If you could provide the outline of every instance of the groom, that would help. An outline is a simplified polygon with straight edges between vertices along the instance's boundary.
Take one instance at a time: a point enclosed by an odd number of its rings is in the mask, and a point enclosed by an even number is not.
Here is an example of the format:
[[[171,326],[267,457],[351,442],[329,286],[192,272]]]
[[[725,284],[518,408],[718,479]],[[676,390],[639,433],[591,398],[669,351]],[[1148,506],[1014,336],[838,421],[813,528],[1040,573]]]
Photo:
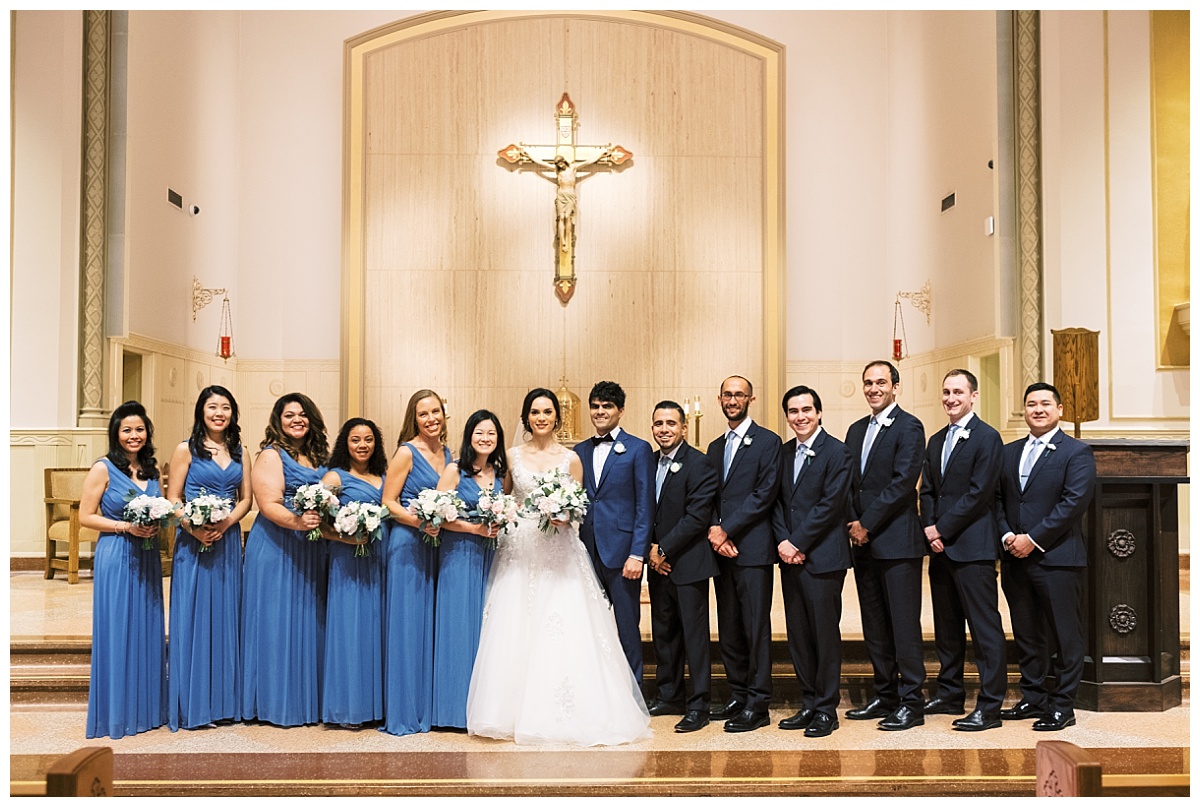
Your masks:
[[[650,543],[654,504],[655,463],[649,443],[624,432],[619,426],[627,396],[616,382],[600,381],[592,389],[589,396],[589,411],[597,435],[574,446],[582,462],[585,487],[590,503],[580,534],[599,578],[611,601],[623,651],[640,686],[642,679],[642,656],[640,626],[640,595],[643,564]]]

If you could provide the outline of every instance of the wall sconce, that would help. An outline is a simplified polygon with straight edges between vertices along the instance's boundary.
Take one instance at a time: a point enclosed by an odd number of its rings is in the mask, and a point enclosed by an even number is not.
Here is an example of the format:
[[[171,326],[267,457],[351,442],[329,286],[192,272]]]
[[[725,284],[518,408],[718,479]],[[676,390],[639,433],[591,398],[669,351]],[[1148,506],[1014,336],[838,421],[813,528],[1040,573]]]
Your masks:
[[[194,275],[192,301],[193,321],[195,322],[199,310],[211,303],[217,294],[223,295],[220,323],[218,337],[217,355],[226,361],[234,355],[232,344],[233,335],[232,330],[231,306],[226,289],[209,289],[202,287],[198,279]]]
[[[931,325],[932,299],[931,284],[928,279],[920,290],[915,292],[898,292],[894,306],[893,341],[892,355],[894,360],[899,361],[908,355],[905,350],[907,339],[903,318],[901,298],[907,298],[917,310],[925,314],[927,325]]]

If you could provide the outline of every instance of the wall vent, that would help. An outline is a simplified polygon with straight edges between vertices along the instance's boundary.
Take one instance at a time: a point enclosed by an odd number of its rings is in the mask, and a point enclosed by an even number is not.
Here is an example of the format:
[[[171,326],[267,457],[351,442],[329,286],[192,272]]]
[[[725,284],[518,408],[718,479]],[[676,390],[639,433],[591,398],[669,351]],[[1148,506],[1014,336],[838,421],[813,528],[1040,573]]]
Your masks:
[[[946,212],[954,207],[956,202],[956,194],[952,192],[941,200],[941,212]]]
[[[183,200],[181,194],[168,187],[167,192],[167,201],[172,205],[182,210],[183,206]]]

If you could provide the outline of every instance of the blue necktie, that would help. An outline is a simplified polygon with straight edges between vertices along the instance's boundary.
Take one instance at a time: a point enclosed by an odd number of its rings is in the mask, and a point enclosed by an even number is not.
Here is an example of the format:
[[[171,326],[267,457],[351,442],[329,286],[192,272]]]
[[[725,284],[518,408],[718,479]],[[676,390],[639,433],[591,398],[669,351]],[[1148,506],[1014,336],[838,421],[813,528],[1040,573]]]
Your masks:
[[[1030,445],[1026,454],[1025,460],[1020,470],[1020,483],[1022,492],[1025,488],[1030,474],[1040,454],[1040,447],[1042,443],[1041,438],[1035,438]]]
[[[733,456],[736,443],[738,436],[735,431],[730,430],[727,434],[724,455],[724,474],[727,479],[729,470]]]
[[[945,441],[942,454],[941,465],[941,471],[944,475],[946,465],[953,450],[954,442],[956,433],[960,426],[956,424],[951,424],[947,435]]]
[[[661,457],[656,475],[656,503],[661,495],[661,490],[666,477],[667,469],[670,463],[670,458],[665,455]]]
[[[878,429],[878,420],[873,416],[870,420],[864,441],[861,458],[860,472],[865,472],[865,468],[870,451]]]
[[[793,474],[793,484],[795,484],[800,472],[803,468],[807,460],[807,448],[802,442],[797,448]]]

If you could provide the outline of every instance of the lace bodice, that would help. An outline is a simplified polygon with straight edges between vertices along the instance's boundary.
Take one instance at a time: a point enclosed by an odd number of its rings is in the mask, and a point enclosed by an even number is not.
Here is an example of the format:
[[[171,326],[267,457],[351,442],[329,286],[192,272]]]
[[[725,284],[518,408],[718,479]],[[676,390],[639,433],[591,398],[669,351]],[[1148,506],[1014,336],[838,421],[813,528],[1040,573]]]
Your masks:
[[[523,459],[523,452],[522,447],[517,447],[508,453],[511,464],[511,472],[513,484],[512,494],[522,503],[535,487],[534,476],[546,471],[535,471],[526,466]],[[565,473],[569,471],[571,452],[564,450],[561,461],[555,467]]]

